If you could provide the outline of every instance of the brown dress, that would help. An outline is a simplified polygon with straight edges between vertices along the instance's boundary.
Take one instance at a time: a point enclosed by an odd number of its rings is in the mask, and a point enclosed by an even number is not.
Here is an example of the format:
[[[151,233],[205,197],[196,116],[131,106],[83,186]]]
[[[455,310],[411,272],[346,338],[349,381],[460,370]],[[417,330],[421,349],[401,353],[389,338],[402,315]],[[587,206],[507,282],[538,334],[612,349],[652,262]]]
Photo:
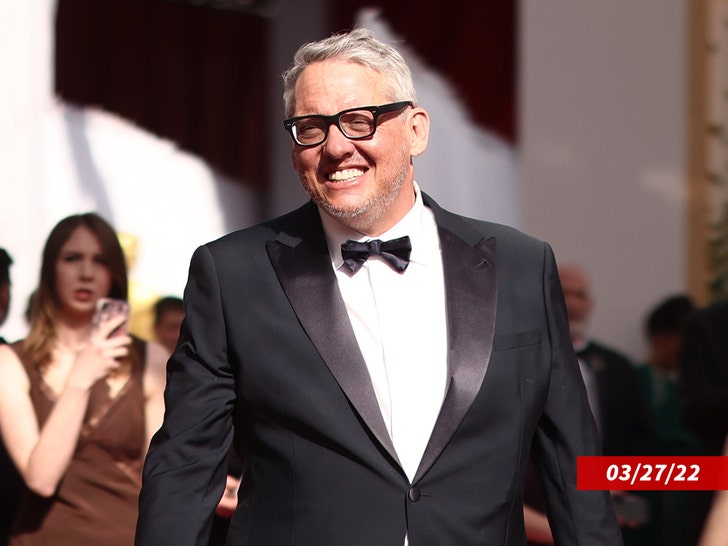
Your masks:
[[[145,440],[143,376],[145,346],[140,342],[134,342],[138,357],[133,360],[131,377],[114,398],[110,398],[105,380],[98,381],[92,388],[81,434],[72,460],[54,496],[47,498],[28,493],[22,499],[11,534],[10,546],[133,546]],[[40,427],[42,427],[54,406],[56,396],[36,369],[31,368],[23,358],[22,341],[13,346],[27,370],[30,380],[30,392]]]

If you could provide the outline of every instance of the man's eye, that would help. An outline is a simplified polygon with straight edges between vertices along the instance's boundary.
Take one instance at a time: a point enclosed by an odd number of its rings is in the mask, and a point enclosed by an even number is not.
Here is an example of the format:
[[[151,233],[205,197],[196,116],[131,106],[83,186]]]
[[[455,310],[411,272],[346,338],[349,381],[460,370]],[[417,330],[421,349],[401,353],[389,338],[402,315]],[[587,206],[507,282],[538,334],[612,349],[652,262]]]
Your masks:
[[[316,132],[321,130],[321,125],[313,122],[304,123],[306,122],[296,125],[298,134]]]

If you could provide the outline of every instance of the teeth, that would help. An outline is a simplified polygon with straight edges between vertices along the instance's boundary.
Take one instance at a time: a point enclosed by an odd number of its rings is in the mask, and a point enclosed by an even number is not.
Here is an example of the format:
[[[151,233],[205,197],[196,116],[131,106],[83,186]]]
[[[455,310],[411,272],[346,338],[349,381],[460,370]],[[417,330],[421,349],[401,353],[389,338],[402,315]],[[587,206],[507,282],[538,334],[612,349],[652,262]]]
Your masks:
[[[363,175],[364,171],[360,169],[346,169],[334,172],[328,175],[328,179],[332,181],[342,181],[347,180]]]

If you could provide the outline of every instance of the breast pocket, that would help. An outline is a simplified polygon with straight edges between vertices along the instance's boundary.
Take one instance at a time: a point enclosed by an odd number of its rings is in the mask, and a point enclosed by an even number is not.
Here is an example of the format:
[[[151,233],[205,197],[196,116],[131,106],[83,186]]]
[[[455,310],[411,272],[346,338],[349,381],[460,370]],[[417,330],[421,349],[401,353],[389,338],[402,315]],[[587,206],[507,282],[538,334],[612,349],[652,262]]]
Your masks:
[[[499,335],[495,336],[494,341],[494,351],[499,352],[506,351],[538,345],[541,343],[541,331],[538,329],[533,329],[528,331]]]

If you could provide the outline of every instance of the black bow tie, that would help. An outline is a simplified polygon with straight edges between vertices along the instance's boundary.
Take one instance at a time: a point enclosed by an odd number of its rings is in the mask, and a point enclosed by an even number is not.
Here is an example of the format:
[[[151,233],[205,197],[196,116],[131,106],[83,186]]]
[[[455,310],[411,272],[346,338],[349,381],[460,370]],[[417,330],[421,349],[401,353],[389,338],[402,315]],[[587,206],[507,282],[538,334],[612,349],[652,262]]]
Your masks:
[[[347,240],[341,247],[342,256],[346,264],[352,272],[356,273],[361,267],[370,255],[379,255],[385,260],[397,271],[401,273],[408,267],[411,250],[411,243],[408,235],[400,238],[384,242],[378,239],[362,242]]]

